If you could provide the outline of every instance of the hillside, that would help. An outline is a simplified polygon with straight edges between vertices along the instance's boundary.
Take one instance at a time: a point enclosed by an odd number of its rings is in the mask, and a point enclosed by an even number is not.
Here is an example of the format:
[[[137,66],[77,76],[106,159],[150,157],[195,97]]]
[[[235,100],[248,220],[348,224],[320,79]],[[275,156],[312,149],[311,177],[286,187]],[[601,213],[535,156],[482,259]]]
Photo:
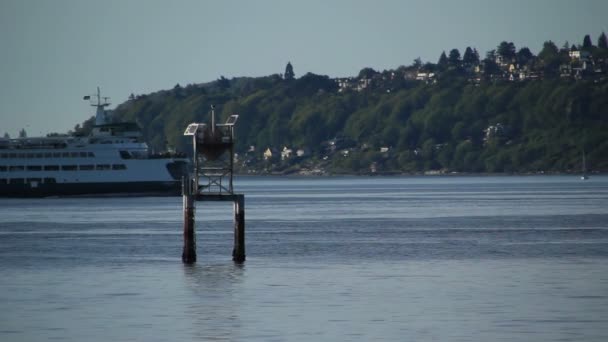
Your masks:
[[[162,149],[165,142],[181,151],[190,151],[189,141],[180,135],[189,122],[207,122],[210,105],[215,104],[222,119],[233,113],[241,115],[237,126],[237,150],[244,168],[284,170],[297,164],[311,166],[320,164],[331,172],[370,172],[371,168],[379,172],[419,172],[433,170],[464,172],[575,172],[580,169],[582,150],[586,151],[589,169],[597,171],[608,171],[608,82],[550,80],[518,83],[507,82],[476,85],[459,80],[429,84],[422,82],[406,82],[398,89],[390,91],[337,92],[336,83],[326,77],[309,74],[293,81],[286,81],[276,76],[251,79],[232,79],[230,87],[220,88],[191,86],[140,96],[117,107],[114,117],[138,122],[144,129],[145,135],[153,148]],[[285,146],[293,150],[293,155],[285,160],[263,161],[262,154],[267,148],[282,150]],[[294,156],[297,149],[302,149],[305,154],[301,157]],[[256,149],[246,154],[251,145]]]
[[[584,150],[588,170],[608,172],[608,82],[605,57],[608,48],[591,46],[595,55],[583,54],[575,47],[557,50],[551,42],[546,43],[538,58],[523,47],[517,54],[512,43],[503,42],[483,60],[472,58],[477,52],[468,48],[462,60],[457,50],[451,50],[448,58],[444,52],[437,64],[416,62],[411,66],[380,72],[365,67],[356,78],[335,79],[310,73],[295,79],[290,63],[285,74],[254,78],[219,79],[211,83],[175,87],[170,90],[135,96],[117,107],[113,113],[115,120],[135,121],[143,127],[147,140],[154,149],[163,149],[168,145],[180,151],[190,152],[189,140],[181,135],[190,122],[209,122],[209,107],[214,104],[222,120],[234,113],[241,115],[236,127],[239,172],[368,173],[475,172],[579,172]],[[517,63],[520,54],[528,56],[525,64]],[[273,155],[266,160],[262,154],[269,149]],[[91,125],[90,120],[79,129],[85,130]]]

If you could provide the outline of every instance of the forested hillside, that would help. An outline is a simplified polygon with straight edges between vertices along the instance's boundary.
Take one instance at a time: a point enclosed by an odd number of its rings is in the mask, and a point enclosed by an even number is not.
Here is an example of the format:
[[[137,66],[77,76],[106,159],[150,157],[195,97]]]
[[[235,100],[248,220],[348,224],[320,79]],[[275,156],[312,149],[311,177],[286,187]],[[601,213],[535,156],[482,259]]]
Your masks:
[[[429,171],[454,172],[580,172],[583,152],[587,160],[587,168],[593,171],[608,171],[608,81],[601,68],[593,77],[560,77],[551,70],[537,78],[514,81],[482,70],[478,77],[457,55],[456,63],[440,68],[440,63],[422,66],[418,60],[412,66],[381,72],[366,68],[355,78],[335,79],[309,73],[296,79],[290,63],[284,75],[250,78],[220,79],[210,83],[175,87],[170,90],[135,96],[117,107],[113,114],[116,120],[136,121],[144,130],[147,141],[156,149],[164,149],[167,145],[181,151],[190,152],[189,140],[181,135],[190,122],[209,122],[210,105],[215,105],[222,121],[232,113],[241,115],[236,127],[238,162],[241,172],[295,172],[315,170],[319,173],[416,173]],[[425,68],[435,68],[434,79],[416,77]],[[263,154],[268,148],[274,154],[264,161]],[[535,63],[546,69],[540,58]]]

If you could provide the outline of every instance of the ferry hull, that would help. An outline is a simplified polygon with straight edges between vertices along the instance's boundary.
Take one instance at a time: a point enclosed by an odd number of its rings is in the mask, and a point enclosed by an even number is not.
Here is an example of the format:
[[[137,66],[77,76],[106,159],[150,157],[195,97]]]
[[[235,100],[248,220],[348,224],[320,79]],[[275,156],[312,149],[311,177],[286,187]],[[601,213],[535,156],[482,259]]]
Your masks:
[[[181,181],[143,181],[141,182],[110,182],[88,183],[55,183],[47,184],[43,183],[33,188],[30,184],[0,184],[0,197],[41,197],[64,196],[98,196],[102,195],[109,196],[179,196],[181,193]]]

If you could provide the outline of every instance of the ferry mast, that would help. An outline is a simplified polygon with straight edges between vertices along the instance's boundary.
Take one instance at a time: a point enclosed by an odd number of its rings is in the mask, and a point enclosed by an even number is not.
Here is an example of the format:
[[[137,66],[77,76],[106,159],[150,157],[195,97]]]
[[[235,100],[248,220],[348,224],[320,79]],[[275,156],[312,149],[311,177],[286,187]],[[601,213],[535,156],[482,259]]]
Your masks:
[[[107,120],[104,107],[110,106],[109,97],[101,97],[100,90],[97,86],[97,94],[93,95],[93,100],[90,95],[84,96],[83,100],[89,100],[91,106],[96,107],[95,125],[102,125],[107,124]],[[94,98],[96,98],[96,102],[95,100]]]

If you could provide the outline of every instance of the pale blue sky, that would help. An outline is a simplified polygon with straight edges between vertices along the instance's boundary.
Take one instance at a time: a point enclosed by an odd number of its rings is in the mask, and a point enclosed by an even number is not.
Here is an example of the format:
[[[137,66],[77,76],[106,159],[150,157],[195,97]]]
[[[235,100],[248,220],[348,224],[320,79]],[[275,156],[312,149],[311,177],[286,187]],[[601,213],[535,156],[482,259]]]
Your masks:
[[[173,87],[177,82],[182,85],[212,81],[219,77],[260,76],[283,72],[287,62],[291,60],[297,77],[309,72],[335,77],[356,75],[364,66],[380,70],[411,64],[414,58],[435,62],[442,51],[457,48],[462,52],[466,46],[476,47],[482,55],[504,40],[513,41],[517,48],[527,46],[536,54],[545,40],[553,40],[560,47],[565,41],[580,44],[585,34],[590,34],[594,43],[602,31],[608,32],[608,0],[460,0],[456,1],[416,0],[334,0],[270,1],[102,0],[0,0],[0,135],[6,132],[15,137],[19,129],[25,128],[30,136],[66,131],[91,116],[94,110],[81,97],[95,91],[95,86],[101,86],[103,94],[111,97],[114,106],[126,100],[130,93],[140,94]]]

